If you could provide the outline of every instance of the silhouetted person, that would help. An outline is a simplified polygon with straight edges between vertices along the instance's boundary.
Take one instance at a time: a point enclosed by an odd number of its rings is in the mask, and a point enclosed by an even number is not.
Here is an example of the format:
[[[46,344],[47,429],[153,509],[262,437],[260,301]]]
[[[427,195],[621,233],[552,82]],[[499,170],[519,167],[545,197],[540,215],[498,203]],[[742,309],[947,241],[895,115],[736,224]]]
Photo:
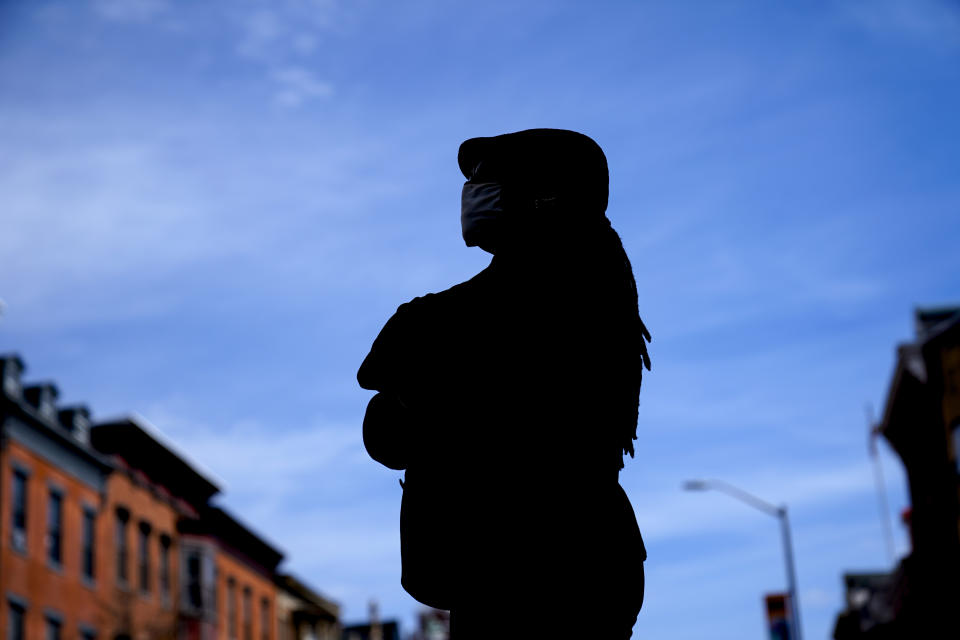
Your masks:
[[[643,600],[645,551],[633,510],[617,479],[626,452],[633,456],[642,368],[650,366],[645,343],[650,337],[639,316],[635,280],[619,238],[606,217],[608,174],[605,156],[594,140],[572,131],[537,129],[463,142],[458,161],[465,178],[461,218],[465,242],[495,254],[489,266],[467,282],[402,304],[380,333],[357,374],[361,387],[379,391],[368,404],[363,439],[372,458],[393,469],[405,469],[401,517],[402,585],[415,599],[437,608],[450,609],[453,640],[520,638],[628,638]]]

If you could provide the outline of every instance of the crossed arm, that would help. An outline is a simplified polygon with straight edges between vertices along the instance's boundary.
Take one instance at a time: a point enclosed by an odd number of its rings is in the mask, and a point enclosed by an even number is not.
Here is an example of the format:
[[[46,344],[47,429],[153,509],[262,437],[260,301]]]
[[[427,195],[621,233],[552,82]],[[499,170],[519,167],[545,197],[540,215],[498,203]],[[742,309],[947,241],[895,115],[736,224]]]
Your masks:
[[[391,469],[402,470],[408,466],[411,453],[411,435],[412,426],[410,418],[411,412],[402,402],[397,394],[388,392],[378,392],[368,403],[363,423],[363,439],[366,450],[373,459]]]
[[[403,371],[411,355],[405,352],[410,340],[407,304],[400,306],[381,331],[358,371],[357,378],[361,387],[378,392],[368,403],[363,423],[363,439],[366,450],[373,459],[391,469],[400,470],[407,468],[412,451],[411,433],[412,429],[411,410],[403,403],[398,389],[402,385]]]

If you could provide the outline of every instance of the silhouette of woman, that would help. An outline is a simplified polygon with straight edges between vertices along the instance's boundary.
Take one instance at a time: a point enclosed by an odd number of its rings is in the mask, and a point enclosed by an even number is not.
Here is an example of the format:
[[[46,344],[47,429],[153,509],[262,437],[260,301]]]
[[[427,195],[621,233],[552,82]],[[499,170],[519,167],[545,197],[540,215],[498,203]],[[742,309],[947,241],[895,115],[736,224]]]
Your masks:
[[[638,314],[637,291],[631,265],[607,217],[608,173],[605,155],[592,138],[567,130],[535,129],[463,142],[458,159],[464,177],[461,219],[465,243],[495,254],[489,266],[467,282],[402,304],[377,337],[357,376],[361,387],[378,391],[368,404],[363,437],[370,456],[390,468],[405,470],[401,511],[402,586],[421,603],[450,610],[453,640],[480,638],[629,638],[643,600],[645,551],[633,510],[617,479],[626,452],[633,456],[642,368],[651,368],[646,343],[650,337]]]

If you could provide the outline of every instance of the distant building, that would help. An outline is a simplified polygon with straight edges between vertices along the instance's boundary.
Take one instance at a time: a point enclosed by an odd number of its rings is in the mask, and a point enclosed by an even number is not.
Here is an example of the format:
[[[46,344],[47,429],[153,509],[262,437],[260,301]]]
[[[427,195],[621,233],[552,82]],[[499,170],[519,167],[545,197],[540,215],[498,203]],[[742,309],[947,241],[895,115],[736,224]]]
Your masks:
[[[394,620],[388,620],[376,625],[372,625],[368,623],[350,625],[343,627],[342,640],[400,640],[399,623]]]
[[[184,548],[184,566],[187,570],[184,608],[187,622],[207,622],[212,614],[219,637],[242,640],[276,640],[276,589],[273,581],[278,564],[284,558],[282,554],[221,508],[207,507],[196,520],[181,519],[180,527]],[[205,626],[188,624],[189,632],[184,638],[202,640],[204,636],[195,632]],[[212,593],[213,599],[206,597],[200,602],[201,610],[197,612],[191,593]],[[212,575],[207,568],[213,565]]]
[[[399,623],[393,620],[381,621],[379,614],[379,605],[374,599],[369,602],[369,619],[367,623],[348,625],[343,628],[342,640],[400,640]]]
[[[421,610],[418,615],[418,621],[419,627],[415,633],[410,637],[410,640],[449,640],[450,636],[450,612],[445,610],[441,610],[429,608]]]
[[[98,450],[112,455],[123,465],[135,469],[134,478],[151,479],[157,483],[158,491],[172,497],[179,510],[173,525],[179,550],[178,558],[181,588],[176,603],[179,614],[179,637],[188,640],[203,640],[221,637],[240,640],[275,640],[275,589],[272,579],[284,555],[221,508],[209,504],[209,499],[219,491],[216,485],[167,446],[141,421],[135,418],[126,418],[118,421],[94,426],[91,439]],[[126,507],[118,506],[118,514]]]
[[[845,609],[838,617],[834,633],[834,638],[886,637],[882,633],[890,629],[899,608],[899,603],[896,599],[895,588],[897,581],[894,573],[848,573],[843,576],[845,591]]]
[[[339,620],[340,612],[339,605],[320,595],[294,576],[288,575],[279,575],[275,578],[277,586],[277,606],[279,630],[279,640],[341,640],[341,629]]]
[[[188,550],[179,531],[181,520],[196,520],[210,498],[220,491],[217,485],[192,466],[156,436],[145,422],[135,417],[93,426],[90,431],[90,443],[101,453],[110,457],[115,469],[109,480],[103,507],[104,519],[109,533],[103,554],[109,573],[104,577],[115,589],[105,601],[105,605],[116,610],[114,621],[104,637],[128,636],[134,638],[140,630],[151,629],[150,637],[165,638],[181,637],[182,616],[186,613],[182,595],[187,585],[187,574],[182,560]],[[140,613],[145,603],[153,603],[165,613],[163,629]]]
[[[41,638],[102,638],[114,628],[120,611],[112,611],[104,604],[116,602],[114,581],[109,577],[113,564],[104,549],[112,534],[111,523],[105,512],[105,496],[113,465],[89,446],[87,411],[79,406],[61,414],[56,407],[57,388],[51,383],[23,387],[21,380],[24,364],[17,356],[0,357],[0,508],[0,633],[10,640]],[[152,611],[158,626],[170,621],[158,610]]]
[[[332,640],[339,629],[339,607],[276,570],[284,555],[222,508],[209,503],[220,488],[138,416],[92,425],[87,407],[56,407],[57,389],[52,383],[22,385],[23,363],[19,356],[0,356],[0,602],[0,637],[15,640],[76,638],[80,640],[279,640],[292,611],[298,622],[313,622],[313,640]]]
[[[960,306],[935,309],[918,309],[915,314],[916,341],[898,346],[898,357],[881,421],[876,429],[891,445],[903,462],[908,480],[911,505],[906,519],[910,529],[912,550],[891,574],[884,576],[847,576],[847,608],[838,619],[834,638],[941,637],[960,637],[960,620],[953,611],[960,600],[960,428]]]

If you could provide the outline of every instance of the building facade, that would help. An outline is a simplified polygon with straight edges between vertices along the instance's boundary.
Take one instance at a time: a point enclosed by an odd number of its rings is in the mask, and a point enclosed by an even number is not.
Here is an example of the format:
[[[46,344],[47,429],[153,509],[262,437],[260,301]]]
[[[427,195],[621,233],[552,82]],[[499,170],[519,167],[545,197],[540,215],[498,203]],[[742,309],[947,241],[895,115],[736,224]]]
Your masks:
[[[278,640],[341,640],[340,606],[325,598],[297,578],[291,575],[278,575],[276,579],[277,595]]]
[[[115,469],[108,480],[105,501],[105,519],[109,521],[108,534],[103,544],[110,561],[110,579],[115,587],[106,600],[115,611],[113,627],[108,638],[124,637],[165,638],[183,637],[183,594],[187,576],[182,559],[188,549],[180,536],[180,523],[185,519],[197,519],[210,498],[220,491],[218,486],[188,462],[156,433],[141,417],[134,416],[95,425],[91,429],[90,443],[100,453],[109,457]]]
[[[285,592],[278,568],[284,554],[211,500],[220,488],[138,415],[92,425],[87,407],[57,407],[58,389],[51,383],[23,385],[24,362],[16,355],[0,356],[0,606],[0,636],[12,640],[173,640],[278,640],[290,616],[278,606],[278,593]],[[310,610],[338,630],[338,607],[307,589],[324,608]]]
[[[108,530],[104,516],[106,488],[111,468],[109,462],[90,448],[88,441],[87,411],[80,407],[62,412],[56,408],[57,388],[50,383],[25,387],[21,384],[22,361],[15,356],[0,359],[2,386],[0,393],[0,557],[0,627],[8,638],[100,638],[109,620],[103,597],[108,586],[104,578],[108,565],[100,550]]]
[[[179,529],[184,547],[183,563],[187,573],[187,587],[184,593],[183,638],[191,640],[205,640],[209,638],[222,638],[226,640],[276,640],[278,636],[276,571],[284,555],[220,507],[208,506],[194,518],[181,520]]]
[[[886,439],[899,456],[905,468],[911,505],[904,517],[910,531],[911,551],[890,574],[868,575],[848,574],[845,578],[847,589],[847,608],[839,617],[834,636],[839,640],[854,638],[960,637],[960,622],[955,613],[956,604],[960,601],[960,306],[915,311],[916,339],[898,347],[896,363],[881,421],[876,427],[876,433]]]

